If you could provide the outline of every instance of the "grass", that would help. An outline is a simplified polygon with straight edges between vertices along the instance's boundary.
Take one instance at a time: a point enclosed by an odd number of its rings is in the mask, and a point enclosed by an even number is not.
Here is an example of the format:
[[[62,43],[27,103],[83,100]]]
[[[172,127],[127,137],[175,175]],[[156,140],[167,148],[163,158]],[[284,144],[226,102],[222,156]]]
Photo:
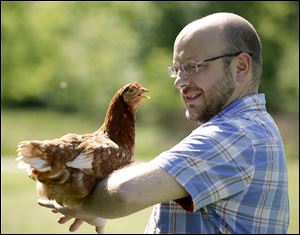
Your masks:
[[[68,133],[77,133],[79,134],[90,133],[97,130],[102,123],[104,116],[99,117],[99,121],[95,121],[95,118],[86,118],[77,114],[66,114],[49,111],[30,109],[26,110],[6,110],[2,111],[1,118],[1,156],[16,156],[16,147],[18,143],[23,140],[38,139],[36,140],[53,139]],[[171,147],[176,141],[175,137],[171,139],[167,137],[157,128],[150,125],[143,125],[143,127],[137,123],[136,128],[136,159],[142,161],[152,159],[161,152]]]
[[[63,225],[59,225],[56,221],[58,217],[57,215],[50,212],[50,210],[41,207],[36,204],[37,196],[35,192],[35,185],[33,181],[24,176],[24,173],[17,169],[14,160],[11,158],[1,158],[1,233],[36,233],[40,234],[45,233],[56,234],[69,233],[68,230],[69,222]],[[108,220],[105,231],[106,233],[121,234],[134,234],[143,233],[152,209],[152,207],[148,208],[133,214],[119,219]],[[291,209],[291,219],[288,234],[294,234],[299,233],[299,166],[298,162],[289,162],[289,176],[290,182],[289,189]],[[81,228],[76,233],[94,233],[94,228],[87,224],[83,224]]]
[[[48,210],[37,205],[37,196],[35,192],[35,183],[26,177],[25,173],[17,169],[14,160],[16,156],[16,147],[19,141],[30,139],[50,139],[58,137],[71,132],[80,134],[92,132],[99,128],[103,117],[98,121],[93,118],[89,119],[76,114],[65,114],[35,109],[21,110],[2,110],[1,121],[1,193],[2,198],[1,203],[1,233],[52,233],[56,234],[67,233],[70,222],[64,225],[59,225],[56,221],[58,217]],[[172,140],[166,142],[164,135],[159,134],[159,130],[151,126],[140,128],[137,124],[136,137],[136,159],[139,161],[146,161],[151,159],[167,148],[171,147]],[[105,233],[126,233],[130,234],[143,233],[152,209],[151,207],[123,218],[109,220],[106,226]],[[89,225],[85,224],[75,233],[94,233],[94,228]]]
[[[31,139],[51,139],[65,134],[69,132],[82,133],[92,132],[98,128],[101,122],[93,121],[78,115],[65,114],[61,114],[48,111],[34,110],[3,110],[1,117],[1,229],[1,233],[50,233],[55,234],[68,233],[69,222],[63,225],[59,225],[56,221],[58,216],[52,213],[47,209],[37,205],[37,196],[35,190],[35,183],[26,177],[23,172],[17,169],[14,159],[17,143],[22,140]],[[299,233],[299,181],[298,142],[299,138],[298,127],[299,127],[298,120],[277,116],[275,119],[283,136],[284,141],[287,154],[289,175],[289,190],[291,210],[291,218],[288,233]],[[146,161],[153,158],[176,143],[179,139],[176,132],[173,136],[165,136],[163,132],[152,126],[142,125],[137,125],[136,152],[136,159],[139,161]],[[121,233],[130,234],[143,233],[149,217],[152,207],[125,217],[108,221],[105,231],[107,233]],[[95,233],[92,226],[85,224],[75,233]]]
[[[69,233],[68,228],[71,222],[61,225],[56,222],[58,215],[52,213],[49,209],[41,207],[37,203],[37,195],[35,189],[35,183],[23,174],[25,173],[17,169],[14,160],[11,158],[2,158],[1,161],[1,218],[1,234],[7,234],[12,233],[16,234],[27,233],[35,233],[39,234],[43,233],[58,234]],[[110,220],[107,223],[105,231],[107,233],[123,234],[121,233],[134,234],[143,233],[152,209],[152,207],[148,208],[133,214],[122,218]],[[95,233],[94,228],[87,224],[83,224],[81,228],[76,233]]]

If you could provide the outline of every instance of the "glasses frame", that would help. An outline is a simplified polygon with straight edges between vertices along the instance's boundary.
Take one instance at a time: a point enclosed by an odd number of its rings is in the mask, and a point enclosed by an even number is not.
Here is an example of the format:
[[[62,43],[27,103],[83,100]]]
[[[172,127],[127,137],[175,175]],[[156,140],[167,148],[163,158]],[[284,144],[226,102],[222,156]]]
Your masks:
[[[224,54],[219,56],[214,57],[200,61],[196,61],[190,60],[192,61],[186,61],[183,63],[178,65],[176,64],[169,65],[167,68],[168,68],[168,73],[171,78],[173,78],[177,77],[179,70],[180,70],[186,74],[190,74],[197,73],[199,70],[200,65],[201,65],[206,62],[213,61],[221,58],[228,57],[234,57],[242,53],[244,51],[238,51],[240,52]],[[195,63],[196,67],[195,65],[196,70],[192,72],[187,72],[184,67],[183,65],[189,62],[191,62]],[[177,67],[177,71],[175,75],[175,67]],[[251,57],[252,55],[252,54],[247,52]]]

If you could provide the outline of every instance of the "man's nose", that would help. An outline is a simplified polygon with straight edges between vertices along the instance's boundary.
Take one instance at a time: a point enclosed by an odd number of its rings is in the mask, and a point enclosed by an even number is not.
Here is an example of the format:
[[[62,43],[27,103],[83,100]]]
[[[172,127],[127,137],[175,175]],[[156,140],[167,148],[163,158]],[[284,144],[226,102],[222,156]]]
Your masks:
[[[188,74],[184,73],[180,70],[179,71],[177,75],[176,79],[174,83],[174,86],[178,89],[182,88],[189,85],[190,81]]]

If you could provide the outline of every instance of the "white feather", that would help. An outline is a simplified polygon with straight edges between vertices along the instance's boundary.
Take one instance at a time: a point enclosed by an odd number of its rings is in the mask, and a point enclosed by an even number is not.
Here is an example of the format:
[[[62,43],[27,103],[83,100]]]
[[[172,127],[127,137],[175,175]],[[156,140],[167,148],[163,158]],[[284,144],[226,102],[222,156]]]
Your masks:
[[[18,161],[17,166],[20,170],[29,170],[30,169],[30,165],[26,163],[23,161]]]
[[[51,170],[51,168],[46,160],[45,160],[38,158],[29,158],[31,159],[26,159],[25,162],[31,166],[31,167],[36,169],[37,170],[41,172],[45,172]]]
[[[46,161],[36,157],[26,157],[20,156],[16,159],[17,163],[17,167],[22,170],[30,170],[30,168],[34,168],[41,172],[43,172],[51,170],[51,168],[47,162]]]
[[[92,165],[93,157],[91,154],[88,155],[81,153],[72,161],[66,163],[67,166],[69,167],[81,169],[92,169]]]

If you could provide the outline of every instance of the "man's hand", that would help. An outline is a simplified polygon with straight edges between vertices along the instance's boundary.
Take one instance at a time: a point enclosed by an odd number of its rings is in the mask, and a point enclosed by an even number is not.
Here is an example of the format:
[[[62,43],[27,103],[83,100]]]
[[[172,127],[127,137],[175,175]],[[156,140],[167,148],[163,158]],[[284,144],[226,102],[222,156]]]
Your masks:
[[[91,217],[83,216],[81,212],[80,211],[80,207],[73,209],[66,208],[58,204],[57,202],[53,201],[39,199],[38,202],[39,205],[42,206],[52,209],[53,214],[54,213],[59,213],[64,214],[58,219],[58,223],[63,224],[70,220],[74,218],[74,222],[70,225],[69,230],[69,231],[73,232],[77,230],[81,225],[84,221],[91,225],[96,227],[95,228],[96,232],[100,234],[104,233],[104,228],[106,223],[106,219],[100,218]]]

